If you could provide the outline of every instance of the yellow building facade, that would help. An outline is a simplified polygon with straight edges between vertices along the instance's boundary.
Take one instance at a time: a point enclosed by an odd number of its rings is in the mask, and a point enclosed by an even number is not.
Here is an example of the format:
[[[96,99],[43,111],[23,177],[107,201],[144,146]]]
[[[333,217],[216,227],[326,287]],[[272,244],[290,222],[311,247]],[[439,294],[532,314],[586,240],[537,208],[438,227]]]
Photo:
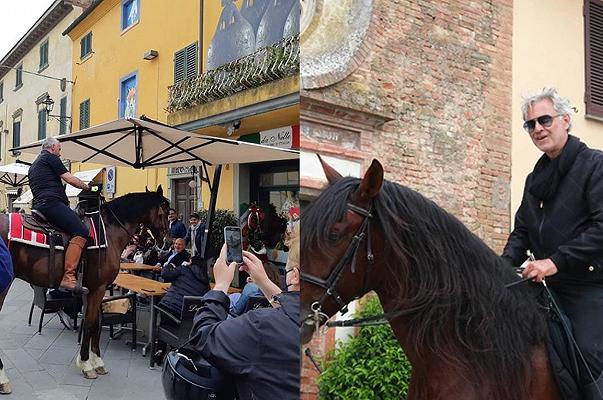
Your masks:
[[[184,50],[194,54],[188,60],[187,72],[196,74],[199,70],[198,50],[200,41],[200,2],[192,0],[180,1],[177,7],[173,3],[160,0],[105,0],[93,5],[64,32],[73,40],[72,64],[74,85],[73,90],[73,132],[120,118],[144,116],[163,123],[167,122],[168,87],[175,83],[175,60]],[[150,169],[142,171],[118,166],[115,171],[115,196],[156,188],[160,183],[165,188],[173,204],[191,204],[186,211],[206,207],[208,202],[201,196],[196,196],[194,188],[199,182],[199,170],[192,172],[190,168]],[[218,208],[232,208],[232,168],[223,170]],[[100,167],[91,163],[72,166],[73,172]],[[176,190],[184,186],[184,201]]]

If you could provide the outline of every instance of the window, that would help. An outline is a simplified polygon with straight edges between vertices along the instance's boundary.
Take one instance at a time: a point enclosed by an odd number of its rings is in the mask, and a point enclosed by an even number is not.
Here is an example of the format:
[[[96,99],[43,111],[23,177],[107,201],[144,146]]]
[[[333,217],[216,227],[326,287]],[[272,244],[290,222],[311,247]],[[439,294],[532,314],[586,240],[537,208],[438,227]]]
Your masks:
[[[138,0],[122,0],[122,4],[121,27],[122,31],[128,28],[133,25],[139,21],[139,17],[140,1]]]
[[[20,135],[21,121],[19,120],[13,122],[13,135],[12,148],[20,146]]]
[[[23,68],[22,64],[16,67],[16,75],[15,90],[16,90],[23,86],[22,75]]]
[[[193,78],[197,76],[197,43],[194,43],[175,53],[174,62],[174,83],[177,83],[187,79]]]
[[[66,116],[67,108],[67,97],[65,96],[60,99],[60,109],[59,113],[60,117],[59,122],[60,120],[59,134],[62,135],[66,133],[67,133],[67,120]]]
[[[585,0],[584,8],[585,28],[585,49],[586,85],[586,115],[598,119],[603,119],[603,46],[600,44],[603,43],[603,0]]]
[[[4,99],[3,98],[3,91],[4,85],[3,87],[3,82],[0,82],[0,103],[2,103]]]
[[[47,113],[44,107],[42,109],[38,111],[38,140],[45,139],[46,137],[46,131]]]
[[[81,59],[92,53],[92,32],[90,32],[87,34],[81,39],[80,44],[80,57]]]
[[[120,80],[120,90],[119,113],[119,118],[130,118],[136,116],[137,90],[137,77],[136,73],[128,75]]]
[[[80,113],[79,120],[80,130],[83,129],[88,128],[90,125],[90,99],[88,99],[80,103]]]
[[[47,39],[45,42],[40,45],[40,55],[39,70],[41,70],[45,69],[48,65],[48,48],[49,44]]]

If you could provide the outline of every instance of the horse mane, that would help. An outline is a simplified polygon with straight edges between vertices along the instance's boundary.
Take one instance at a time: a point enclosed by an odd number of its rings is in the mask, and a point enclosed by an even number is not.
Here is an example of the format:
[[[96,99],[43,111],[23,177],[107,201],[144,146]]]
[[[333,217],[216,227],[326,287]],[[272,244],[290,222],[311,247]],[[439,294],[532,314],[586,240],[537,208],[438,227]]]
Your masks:
[[[479,238],[465,227],[458,219],[415,191],[392,182],[385,181],[373,204],[374,224],[383,230],[385,259],[392,260],[387,266],[398,280],[399,292],[395,310],[405,310],[404,322],[410,345],[416,354],[430,352],[445,361],[466,371],[466,378],[475,384],[476,390],[484,392],[484,398],[496,400],[517,400],[525,398],[529,388],[531,357],[534,346],[544,344],[547,336],[545,317],[537,304],[532,284],[520,284],[508,289],[504,285],[519,279],[507,262],[497,255]],[[343,219],[348,203],[359,185],[359,179],[346,177],[324,190],[321,196],[303,212],[303,226],[316,228],[300,230],[304,249],[319,248],[324,252],[328,252],[327,240],[330,227]]]
[[[101,210],[109,209],[113,212],[107,212],[107,217],[110,222],[115,222],[115,216],[123,223],[137,221],[152,208],[168,203],[167,199],[158,193],[150,191],[152,192],[142,192],[130,193],[116,198],[110,201],[105,203],[101,206]]]

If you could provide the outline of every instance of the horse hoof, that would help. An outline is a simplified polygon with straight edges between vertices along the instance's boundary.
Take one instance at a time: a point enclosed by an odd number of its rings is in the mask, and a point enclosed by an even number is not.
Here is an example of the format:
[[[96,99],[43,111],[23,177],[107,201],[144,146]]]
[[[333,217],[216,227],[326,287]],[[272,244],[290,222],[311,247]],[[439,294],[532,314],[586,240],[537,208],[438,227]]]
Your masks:
[[[3,383],[5,384],[0,384],[0,394],[8,394],[12,393],[12,388],[10,384],[11,383]]]
[[[83,374],[86,379],[95,379],[98,377],[97,373],[93,370],[86,371],[82,370]]]
[[[104,367],[106,366],[99,366],[94,369],[98,375],[103,375],[108,374],[108,370]]]

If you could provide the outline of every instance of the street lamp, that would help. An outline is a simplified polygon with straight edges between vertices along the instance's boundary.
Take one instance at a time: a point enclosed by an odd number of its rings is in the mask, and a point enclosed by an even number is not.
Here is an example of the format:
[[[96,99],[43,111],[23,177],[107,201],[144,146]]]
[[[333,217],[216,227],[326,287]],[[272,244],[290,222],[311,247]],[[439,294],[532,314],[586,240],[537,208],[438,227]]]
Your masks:
[[[52,117],[58,118],[60,123],[64,125],[63,119],[67,119],[71,120],[71,116],[61,115],[57,115],[49,114],[52,112],[54,105],[54,101],[49,95],[47,93],[45,97],[40,104],[43,104],[47,114],[47,122],[51,116]]]

